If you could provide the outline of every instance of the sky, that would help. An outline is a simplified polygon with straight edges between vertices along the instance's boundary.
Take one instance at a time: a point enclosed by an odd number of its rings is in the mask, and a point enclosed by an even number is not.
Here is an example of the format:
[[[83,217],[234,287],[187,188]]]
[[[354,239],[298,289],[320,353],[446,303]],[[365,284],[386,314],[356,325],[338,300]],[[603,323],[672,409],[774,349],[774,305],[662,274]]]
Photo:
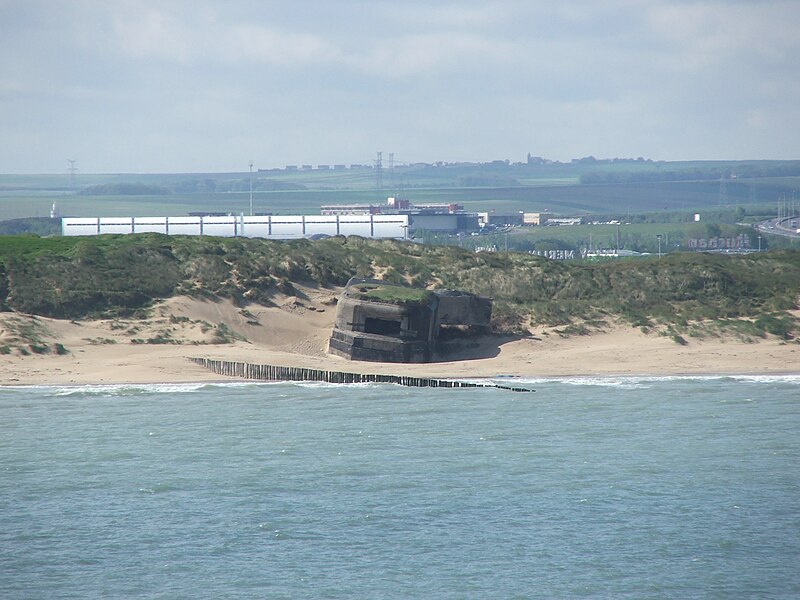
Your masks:
[[[252,159],[255,169],[300,164],[373,163],[379,150],[396,163],[510,160],[523,162],[528,154],[563,161],[587,156],[689,160],[800,159],[800,1],[590,0],[517,0],[438,2],[434,0],[297,0],[278,2],[265,0],[0,0],[0,173],[65,173],[71,158],[81,173],[156,172],[246,172]]]

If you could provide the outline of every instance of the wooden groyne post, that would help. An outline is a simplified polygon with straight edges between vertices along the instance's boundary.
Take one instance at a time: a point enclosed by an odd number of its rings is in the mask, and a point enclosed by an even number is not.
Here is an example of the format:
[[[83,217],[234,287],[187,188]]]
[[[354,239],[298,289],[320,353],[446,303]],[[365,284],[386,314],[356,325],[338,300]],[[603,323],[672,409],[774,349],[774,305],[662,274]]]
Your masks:
[[[517,392],[534,392],[530,389],[487,383],[477,383],[452,380],[380,374],[368,374],[322,370],[300,367],[289,367],[226,361],[197,357],[189,357],[189,360],[217,374],[261,381],[283,381],[320,382],[344,384],[361,383],[391,383],[411,387],[472,388],[494,388]]]

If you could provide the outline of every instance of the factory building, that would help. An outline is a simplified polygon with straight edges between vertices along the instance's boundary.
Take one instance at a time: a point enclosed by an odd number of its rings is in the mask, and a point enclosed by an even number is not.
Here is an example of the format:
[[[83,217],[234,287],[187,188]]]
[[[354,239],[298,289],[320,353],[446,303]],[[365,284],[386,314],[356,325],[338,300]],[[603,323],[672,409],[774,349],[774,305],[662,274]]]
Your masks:
[[[409,232],[412,236],[417,233],[423,231],[441,233],[455,234],[461,232],[470,232],[479,230],[477,213],[438,213],[418,212],[420,213],[409,213]]]
[[[493,211],[491,212],[481,212],[477,213],[479,223],[481,227],[492,226],[496,227],[513,226],[522,226],[524,218],[522,212],[512,212],[504,213]]]
[[[326,216],[339,215],[404,215],[408,217],[408,233],[412,236],[422,231],[453,234],[479,230],[478,214],[465,212],[463,206],[455,203],[441,204],[413,204],[407,199],[395,197],[388,197],[386,205],[360,204],[346,205],[342,204],[321,206],[321,214]]]
[[[62,218],[62,235],[67,236],[113,234],[158,233],[169,235],[199,235],[229,237],[246,237],[272,239],[296,239],[322,236],[353,235],[369,238],[385,238],[406,239],[410,219],[405,215],[364,215],[300,216],[277,215],[245,216],[224,216],[119,217]]]

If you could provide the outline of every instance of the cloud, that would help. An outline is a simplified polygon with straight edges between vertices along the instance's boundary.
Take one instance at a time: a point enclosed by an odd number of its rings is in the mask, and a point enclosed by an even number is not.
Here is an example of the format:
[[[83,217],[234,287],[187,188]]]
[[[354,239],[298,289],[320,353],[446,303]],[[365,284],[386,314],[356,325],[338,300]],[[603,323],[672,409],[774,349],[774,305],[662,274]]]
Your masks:
[[[494,13],[484,8],[459,11],[455,6],[434,8],[414,14],[416,18],[405,17],[407,22],[422,22],[426,24],[422,32],[396,28],[377,38],[366,32],[354,44],[332,32],[314,32],[314,21],[305,22],[306,29],[280,28],[277,24],[248,22],[214,11],[199,11],[190,18],[153,7],[128,6],[113,17],[114,37],[121,52],[129,58],[140,60],[157,60],[197,66],[199,62],[240,66],[251,64],[289,68],[308,66],[345,68],[382,78],[398,78],[423,76],[444,70],[459,70],[483,63],[495,63],[510,59],[515,48],[504,41],[460,28],[486,23]]]
[[[340,53],[338,48],[321,37],[310,33],[302,33],[284,32],[271,27],[249,24],[236,24],[227,30],[225,38],[221,41],[220,50],[228,61],[244,60],[282,66],[294,66],[306,64],[324,64],[334,62]]]
[[[432,3],[425,1],[410,5],[407,3],[400,7],[393,3],[383,4],[378,4],[377,11],[380,19],[395,22],[399,30],[413,31],[424,31],[431,28],[443,30],[485,30],[505,23],[513,16],[512,3],[475,3],[471,6],[469,2],[447,3]]]
[[[800,143],[793,134],[800,117],[796,99],[800,89],[800,2],[785,0],[758,2],[727,0],[572,0],[556,3],[537,0],[365,2],[358,0],[276,2],[260,0],[114,0],[0,0],[0,139],[15,141],[0,150],[0,164],[13,171],[52,152],[54,169],[62,170],[64,155],[80,159],[85,170],[164,169],[238,165],[251,156],[261,164],[368,162],[378,147],[420,160],[452,159],[479,160],[532,153],[557,159],[605,152],[631,156],[724,158],[734,151],[751,156],[798,156]]]
[[[129,57],[137,59],[154,59],[196,65],[201,61],[226,64],[249,63],[291,67],[305,64],[330,62],[337,56],[338,50],[319,36],[309,33],[284,31],[265,25],[225,20],[213,13],[201,14],[192,22],[160,10],[153,8],[117,16],[114,20],[114,32],[121,51]]]
[[[388,78],[424,77],[444,71],[460,73],[473,70],[479,65],[500,64],[512,58],[515,50],[511,45],[501,41],[492,40],[476,34],[461,32],[431,32],[422,34],[403,34],[387,38],[371,48],[343,58],[343,63],[370,74]]]
[[[797,26],[800,21],[800,5],[795,2],[670,2],[653,4],[646,11],[646,24],[650,33],[666,46],[661,54],[665,66],[678,70],[683,69],[695,70],[722,67],[734,58],[741,56],[747,61],[783,61],[800,49],[800,41],[797,35]]]
[[[154,58],[185,63],[196,57],[203,47],[199,42],[196,32],[191,29],[185,21],[153,7],[144,7],[140,9],[134,10],[129,9],[113,18],[113,33],[123,53],[132,58],[145,59]]]

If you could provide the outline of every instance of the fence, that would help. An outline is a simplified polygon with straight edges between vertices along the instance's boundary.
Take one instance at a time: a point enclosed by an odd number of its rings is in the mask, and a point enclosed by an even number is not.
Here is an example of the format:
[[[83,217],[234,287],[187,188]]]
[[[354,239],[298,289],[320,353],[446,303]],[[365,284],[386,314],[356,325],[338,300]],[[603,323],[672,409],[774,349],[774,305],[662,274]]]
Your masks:
[[[494,388],[517,392],[535,392],[531,389],[486,383],[477,383],[452,380],[380,374],[367,374],[322,370],[299,367],[288,367],[226,361],[195,357],[190,357],[189,360],[219,375],[238,377],[252,380],[275,381],[296,381],[321,382],[341,384],[364,383],[389,383],[411,387],[464,388]]]

